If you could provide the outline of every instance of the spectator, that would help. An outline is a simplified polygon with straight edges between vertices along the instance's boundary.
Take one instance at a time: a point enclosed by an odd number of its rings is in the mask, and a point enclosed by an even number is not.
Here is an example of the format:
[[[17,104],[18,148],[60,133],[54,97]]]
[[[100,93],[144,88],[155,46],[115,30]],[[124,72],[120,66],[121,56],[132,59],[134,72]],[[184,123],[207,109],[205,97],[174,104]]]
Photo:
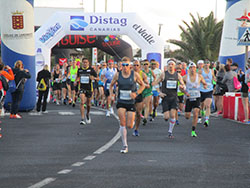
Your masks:
[[[232,71],[230,66],[228,63],[225,67],[225,71],[226,71],[224,78],[223,77],[222,83],[225,83],[227,87],[229,93],[230,92],[236,92],[236,90],[234,86],[234,83],[233,78],[236,77],[237,77],[237,73]]]
[[[226,62],[226,66],[227,65],[231,66],[233,63],[233,62],[232,58],[228,58]]]
[[[237,73],[238,73],[238,64],[237,63],[233,63],[231,66],[231,70]]]
[[[16,61],[14,67],[13,72],[15,76],[15,80],[14,78],[17,87],[15,92],[11,93],[12,98],[11,111],[10,118],[12,119],[23,118],[18,114],[17,114],[19,109],[19,105],[22,99],[23,94],[24,90],[24,86],[26,79],[32,78],[28,70],[26,69],[24,69],[23,63],[21,60],[17,60],[19,61]]]
[[[215,103],[217,110],[217,115],[218,115],[222,114],[223,108],[223,96],[227,90],[227,86],[226,85],[222,83],[222,81],[225,75],[225,71],[224,66],[223,64],[220,64],[218,70],[216,78],[217,82],[216,87],[215,85],[215,90],[214,95]]]
[[[47,103],[47,99],[49,91],[49,81],[51,78],[51,73],[49,71],[48,65],[45,65],[43,69],[39,72],[38,72],[36,81],[38,82],[38,85],[43,83],[41,83],[42,78],[46,85],[46,90],[39,90],[38,88],[39,97],[38,95],[37,108],[37,112],[40,113],[41,107],[41,102],[42,104],[42,111],[43,113],[47,113],[46,109]],[[45,87],[44,85],[43,87]]]
[[[7,83],[9,80],[14,80],[14,75],[12,69],[8,66],[4,66],[4,65],[0,60],[0,75],[3,75],[6,79]],[[5,97],[6,93],[6,91],[4,91],[4,95],[1,99],[0,104],[0,114],[2,114],[3,110],[2,112]],[[5,69],[8,71],[3,70]]]

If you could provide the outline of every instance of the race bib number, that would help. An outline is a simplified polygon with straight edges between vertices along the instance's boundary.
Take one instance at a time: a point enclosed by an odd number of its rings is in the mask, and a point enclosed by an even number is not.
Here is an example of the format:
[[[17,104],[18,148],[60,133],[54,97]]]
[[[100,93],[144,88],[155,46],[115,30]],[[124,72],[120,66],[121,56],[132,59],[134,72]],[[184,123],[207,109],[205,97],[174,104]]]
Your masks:
[[[80,83],[83,84],[88,84],[89,82],[89,76],[81,76]]]
[[[56,81],[54,82],[59,83],[60,81],[60,79],[58,78],[54,80]]]
[[[131,98],[130,93],[131,95],[131,90],[120,90],[120,99],[125,100],[131,100]]]
[[[190,97],[191,98],[198,98],[200,94],[200,91],[195,90],[191,90],[189,91]]]
[[[167,80],[166,87],[168,89],[176,89],[177,87],[177,81],[175,81]]]
[[[76,75],[72,75],[72,79],[76,79]]]
[[[110,87],[110,83],[107,83],[107,85],[106,89],[109,89]]]

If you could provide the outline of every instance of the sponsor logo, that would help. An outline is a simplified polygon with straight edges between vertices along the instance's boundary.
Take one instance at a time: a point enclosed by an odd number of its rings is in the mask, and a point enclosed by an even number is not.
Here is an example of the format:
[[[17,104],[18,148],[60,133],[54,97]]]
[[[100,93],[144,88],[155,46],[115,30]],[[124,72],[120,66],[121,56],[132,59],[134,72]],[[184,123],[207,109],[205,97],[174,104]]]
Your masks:
[[[86,23],[84,16],[70,16],[70,30],[73,31],[84,31],[86,27],[90,26],[89,29],[91,31],[100,31],[98,32],[107,31],[120,31],[121,28],[127,26],[127,18],[108,17],[99,16],[91,15],[90,17],[89,15],[89,19]]]
[[[154,37],[150,34],[148,33],[146,29],[142,28],[142,26],[137,24],[135,24],[131,27],[138,32],[146,41],[148,43],[151,45],[154,43],[155,43]]]
[[[59,30],[61,29],[61,25],[58,23],[54,24],[56,25],[49,27],[51,28],[47,29],[46,33],[39,38],[39,40],[43,43],[44,43],[54,36],[58,31]]]
[[[84,28],[88,26],[88,22],[87,24],[84,20],[84,16],[70,16],[70,21],[71,19],[70,24],[70,30],[75,31],[84,31]]]
[[[24,28],[24,22],[23,13],[25,12],[21,12],[17,11],[16,12],[12,12],[12,28],[15,30],[20,30]]]

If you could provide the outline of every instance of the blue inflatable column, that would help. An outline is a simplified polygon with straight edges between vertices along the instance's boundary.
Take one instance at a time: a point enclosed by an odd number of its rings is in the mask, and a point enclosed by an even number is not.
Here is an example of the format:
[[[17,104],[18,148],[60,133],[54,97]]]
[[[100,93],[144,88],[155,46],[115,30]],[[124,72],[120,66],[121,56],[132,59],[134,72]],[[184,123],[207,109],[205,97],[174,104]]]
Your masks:
[[[21,60],[24,64],[24,69],[28,69],[31,74],[31,79],[27,80],[25,84],[25,89],[19,110],[26,111],[32,110],[35,106],[36,102],[36,91],[35,58],[35,51],[34,28],[34,13],[33,0],[12,0],[10,1],[5,1],[1,3],[1,40],[1,53],[3,62],[11,67],[14,67],[14,64],[17,60]],[[5,107],[9,108],[8,105],[11,101],[11,96],[8,91],[5,102]]]
[[[228,58],[232,58],[234,62],[238,63],[240,68],[244,71],[245,63],[245,46],[237,46],[238,40],[238,27],[243,26],[247,26],[247,24],[249,28],[249,24],[250,18],[248,13],[250,12],[250,0],[227,0],[226,14],[225,15],[223,30],[220,49],[219,57],[219,61],[224,64],[225,64]],[[249,18],[249,20],[245,19],[242,18]]]

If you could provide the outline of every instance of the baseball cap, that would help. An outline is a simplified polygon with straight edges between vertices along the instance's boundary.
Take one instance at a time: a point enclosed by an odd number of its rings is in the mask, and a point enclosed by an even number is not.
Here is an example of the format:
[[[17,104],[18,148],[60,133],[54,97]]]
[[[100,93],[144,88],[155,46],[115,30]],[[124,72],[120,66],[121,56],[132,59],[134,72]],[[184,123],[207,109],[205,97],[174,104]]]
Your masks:
[[[197,64],[199,65],[200,64],[204,64],[204,60],[198,60]]]
[[[190,62],[189,65],[189,67],[194,67],[192,66],[196,67],[196,64],[194,62]]]

